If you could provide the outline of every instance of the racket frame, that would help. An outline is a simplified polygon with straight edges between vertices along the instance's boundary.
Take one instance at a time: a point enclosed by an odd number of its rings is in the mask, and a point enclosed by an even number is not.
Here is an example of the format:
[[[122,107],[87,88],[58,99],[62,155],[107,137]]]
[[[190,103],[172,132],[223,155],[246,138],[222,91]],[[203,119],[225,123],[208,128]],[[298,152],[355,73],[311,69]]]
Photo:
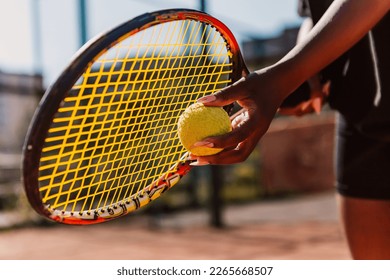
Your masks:
[[[216,28],[226,42],[232,55],[231,59],[233,70],[230,78],[233,83],[249,73],[247,69],[238,44],[233,34],[222,22],[208,14],[196,10],[186,9],[170,9],[143,14],[124,23],[90,40],[75,54],[70,63],[51,86],[47,89],[38,106],[28,129],[23,147],[22,170],[22,179],[28,200],[36,212],[54,221],[67,224],[89,224],[98,223],[120,217],[137,209],[147,204],[175,185],[180,179],[190,171],[191,166],[186,154],[167,172],[145,189],[135,194],[125,201],[121,201],[109,206],[100,207],[92,212],[88,211],[77,212],[57,210],[43,204],[39,189],[39,173],[40,159],[45,142],[45,137],[50,127],[52,120],[64,97],[71,89],[86,69],[103,53],[119,42],[130,36],[154,25],[175,20],[184,20],[188,19],[203,22]]]

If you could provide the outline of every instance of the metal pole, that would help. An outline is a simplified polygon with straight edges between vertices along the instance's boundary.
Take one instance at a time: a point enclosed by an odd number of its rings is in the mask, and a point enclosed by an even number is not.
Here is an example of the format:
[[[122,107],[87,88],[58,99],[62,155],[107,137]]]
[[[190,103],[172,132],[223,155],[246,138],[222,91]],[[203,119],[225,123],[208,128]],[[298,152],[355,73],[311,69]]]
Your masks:
[[[33,54],[33,68],[34,74],[38,75],[42,75],[42,53],[41,28],[41,24],[40,17],[41,19],[40,10],[40,1],[38,0],[32,0],[31,6],[32,18],[32,32],[33,36],[32,40]]]
[[[207,12],[206,0],[200,0],[200,10],[204,12]]]
[[[211,190],[209,203],[210,215],[210,222],[211,226],[218,228],[222,228],[224,225],[223,221],[222,214],[223,201],[221,192],[223,185],[223,181],[222,170],[220,166],[214,165],[210,166],[211,182]],[[199,5],[202,12],[207,12],[207,5],[206,0],[200,0]]]
[[[80,38],[80,46],[84,45],[87,41],[88,40],[87,24],[87,17],[86,0],[79,0],[79,9],[78,7],[79,12],[79,16]]]

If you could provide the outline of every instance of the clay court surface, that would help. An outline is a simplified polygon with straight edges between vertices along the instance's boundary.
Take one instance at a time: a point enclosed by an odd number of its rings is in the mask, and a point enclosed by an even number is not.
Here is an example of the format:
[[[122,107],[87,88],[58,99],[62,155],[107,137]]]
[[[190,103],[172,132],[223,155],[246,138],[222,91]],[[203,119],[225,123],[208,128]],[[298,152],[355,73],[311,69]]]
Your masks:
[[[76,226],[60,225],[41,227],[24,227],[0,231],[0,259],[137,259],[141,260],[154,259],[237,259],[306,260],[310,259],[329,260],[351,259],[349,254],[338,223],[336,202],[333,193],[323,193],[280,200],[269,201],[243,206],[232,206],[225,209],[224,213],[225,229],[216,229],[208,226],[208,213],[201,211],[180,213],[152,218],[138,215],[123,218],[104,224],[88,226]]]

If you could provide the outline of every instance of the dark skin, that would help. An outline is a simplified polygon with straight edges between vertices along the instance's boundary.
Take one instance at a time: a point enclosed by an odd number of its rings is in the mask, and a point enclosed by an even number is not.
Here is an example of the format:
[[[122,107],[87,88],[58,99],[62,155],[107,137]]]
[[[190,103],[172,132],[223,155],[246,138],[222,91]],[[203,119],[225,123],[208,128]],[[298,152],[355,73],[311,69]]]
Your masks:
[[[242,107],[241,114],[237,115],[232,119],[233,131],[223,136],[208,138],[194,145],[201,146],[224,148],[224,151],[216,155],[204,157],[192,157],[197,160],[193,165],[218,164],[230,164],[244,161],[250,154],[269,127],[283,100],[301,84],[309,79],[351,47],[359,40],[390,10],[390,0],[335,0],[331,6],[322,18],[303,40],[282,59],[274,65],[256,71],[232,85],[212,95],[204,97],[198,100],[208,106],[224,106],[236,102]]]
[[[282,115],[301,116],[306,114],[313,113],[320,114],[322,107],[326,101],[329,94],[329,90],[330,82],[328,81],[322,84],[319,75],[315,75],[307,80],[310,90],[310,98],[293,107],[285,107],[279,108],[278,113]],[[301,25],[297,38],[297,44],[303,41],[307,35],[313,27],[313,23],[311,18],[306,18]]]
[[[194,161],[191,165],[224,164],[231,164],[244,161],[251,153],[261,138],[267,131],[283,100],[301,84],[305,81],[311,79],[325,67],[350,48],[366,34],[390,10],[390,0],[335,0],[321,19],[299,43],[280,61],[266,68],[258,70],[234,84],[212,95],[201,98],[198,102],[202,102],[207,106],[223,106],[236,102],[242,107],[241,111],[232,118],[233,131],[225,135],[216,137],[209,137],[194,145],[201,146],[224,148],[223,152],[210,156],[202,157],[190,156]],[[349,245],[352,257],[356,259],[390,259],[390,201],[384,200],[364,199],[339,196],[340,215],[347,241]],[[310,102],[301,104],[284,113],[296,115],[300,115],[318,110],[321,105],[322,88],[317,95],[312,95]]]

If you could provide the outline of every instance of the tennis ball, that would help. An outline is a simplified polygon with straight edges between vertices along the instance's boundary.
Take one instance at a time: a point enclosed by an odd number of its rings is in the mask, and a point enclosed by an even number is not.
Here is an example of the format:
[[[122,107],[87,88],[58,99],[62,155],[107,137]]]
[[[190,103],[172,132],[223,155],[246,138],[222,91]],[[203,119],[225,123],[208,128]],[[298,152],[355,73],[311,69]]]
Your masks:
[[[193,154],[199,156],[203,156],[215,154],[223,150],[220,148],[198,147],[194,147],[193,144],[211,136],[217,136],[225,134],[232,130],[230,119],[228,115],[224,109],[219,107],[209,107],[205,106],[201,103],[194,103],[185,110],[179,118],[178,123],[178,134],[180,141],[185,148]]]

